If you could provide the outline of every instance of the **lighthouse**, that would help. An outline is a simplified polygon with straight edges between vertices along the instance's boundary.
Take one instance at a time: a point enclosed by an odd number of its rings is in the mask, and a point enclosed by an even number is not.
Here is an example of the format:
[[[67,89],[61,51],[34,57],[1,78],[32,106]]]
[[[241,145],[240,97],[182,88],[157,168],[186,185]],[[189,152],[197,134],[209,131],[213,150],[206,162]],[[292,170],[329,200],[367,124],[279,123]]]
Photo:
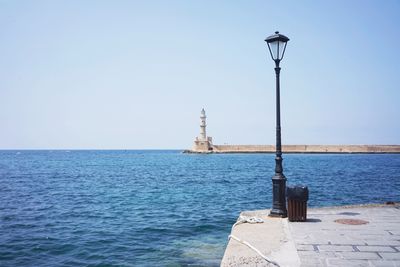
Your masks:
[[[199,138],[200,140],[205,141],[207,140],[206,131],[206,116],[204,108],[201,110],[200,121],[200,134]]]
[[[212,137],[208,137],[206,133],[206,113],[204,109],[204,107],[201,111],[200,118],[200,133],[198,137],[197,136],[194,142],[194,146],[193,150],[197,152],[211,152],[212,150]]]

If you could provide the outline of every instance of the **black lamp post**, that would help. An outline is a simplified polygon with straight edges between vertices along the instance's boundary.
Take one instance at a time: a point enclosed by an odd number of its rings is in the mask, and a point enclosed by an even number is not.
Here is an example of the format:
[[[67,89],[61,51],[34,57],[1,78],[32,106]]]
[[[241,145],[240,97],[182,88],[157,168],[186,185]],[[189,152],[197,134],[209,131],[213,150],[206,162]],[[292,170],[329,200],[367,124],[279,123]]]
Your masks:
[[[275,170],[275,174],[272,179],[273,189],[273,205],[271,210],[269,216],[276,217],[287,217],[286,201],[285,197],[286,183],[286,178],[283,173],[282,160],[281,136],[280,113],[280,69],[279,64],[282,59],[284,55],[287,43],[290,39],[276,31],[274,35],[272,35],[265,39],[268,45],[269,50],[272,58],[275,62],[276,84],[276,147]]]

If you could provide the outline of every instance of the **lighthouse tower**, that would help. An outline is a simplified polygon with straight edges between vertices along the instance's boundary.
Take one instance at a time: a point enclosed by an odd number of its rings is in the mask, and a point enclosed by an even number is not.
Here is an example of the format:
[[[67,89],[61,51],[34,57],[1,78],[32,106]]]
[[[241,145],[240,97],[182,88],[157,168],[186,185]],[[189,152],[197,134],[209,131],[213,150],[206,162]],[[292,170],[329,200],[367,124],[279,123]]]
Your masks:
[[[200,119],[200,135],[196,138],[194,142],[194,146],[193,150],[197,152],[210,152],[212,149],[212,139],[211,137],[207,137],[206,132],[206,114],[204,108],[201,110]]]
[[[206,116],[204,108],[201,110],[200,121],[200,133],[199,140],[204,141],[208,140],[207,139],[206,132]]]

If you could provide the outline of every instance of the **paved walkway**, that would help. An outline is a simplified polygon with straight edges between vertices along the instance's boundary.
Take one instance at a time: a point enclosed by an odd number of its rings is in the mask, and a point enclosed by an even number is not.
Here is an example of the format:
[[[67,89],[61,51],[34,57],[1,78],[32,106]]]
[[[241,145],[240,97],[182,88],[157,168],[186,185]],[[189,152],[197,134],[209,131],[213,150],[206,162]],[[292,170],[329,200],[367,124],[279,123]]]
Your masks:
[[[314,209],[309,210],[308,215],[309,220],[305,223],[289,223],[289,228],[292,234],[302,265],[302,266],[400,266],[400,207],[388,206],[366,206],[364,207],[334,208]],[[357,225],[348,225],[334,222],[339,219],[350,219],[367,221],[367,224]]]
[[[300,266],[304,267],[319,266],[400,266],[400,205],[367,205],[365,206],[339,207],[315,209],[309,209],[307,222],[289,222],[285,219],[268,218],[268,210],[252,213],[241,213],[247,215],[262,215],[266,224],[263,228],[260,224],[237,225],[233,232],[235,236],[247,241],[281,266]],[[231,239],[228,244],[221,266],[273,266],[264,260],[248,247],[236,241]],[[364,221],[365,224],[357,225],[342,224],[334,221],[343,219],[355,223]],[[274,227],[265,227],[269,224]]]

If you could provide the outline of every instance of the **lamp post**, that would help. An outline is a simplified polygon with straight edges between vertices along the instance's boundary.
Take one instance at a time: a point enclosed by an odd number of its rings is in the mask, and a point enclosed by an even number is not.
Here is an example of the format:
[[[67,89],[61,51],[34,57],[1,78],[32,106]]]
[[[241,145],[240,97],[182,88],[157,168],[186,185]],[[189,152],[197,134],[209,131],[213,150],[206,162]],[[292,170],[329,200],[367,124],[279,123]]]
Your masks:
[[[276,31],[275,34],[268,37],[264,40],[267,42],[270,54],[275,63],[276,83],[276,146],[275,169],[275,174],[272,178],[273,190],[273,205],[271,210],[269,216],[274,217],[287,217],[286,201],[285,197],[286,183],[286,178],[283,173],[282,160],[281,135],[280,114],[280,69],[279,64],[282,59],[284,55],[287,43],[290,39]]]

